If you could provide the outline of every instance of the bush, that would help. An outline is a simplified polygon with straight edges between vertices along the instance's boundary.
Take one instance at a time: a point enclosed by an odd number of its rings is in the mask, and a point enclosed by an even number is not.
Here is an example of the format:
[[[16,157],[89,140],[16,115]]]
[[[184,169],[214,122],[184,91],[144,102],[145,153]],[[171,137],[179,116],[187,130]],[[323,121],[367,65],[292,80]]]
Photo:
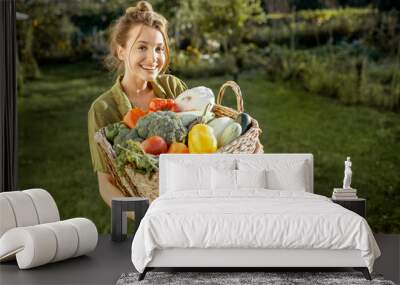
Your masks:
[[[369,60],[367,56],[351,56],[348,50],[344,50],[332,49],[329,54],[326,49],[320,49],[308,51],[292,51],[286,48],[276,46],[272,46],[269,53],[267,63],[265,67],[269,78],[276,80],[296,80],[301,82],[305,89],[315,94],[336,98],[340,101],[346,104],[359,104],[371,106],[393,111],[400,111],[400,79],[399,60],[381,60],[376,62]]]
[[[269,49],[267,48],[262,49],[257,47],[255,44],[240,44],[236,53],[236,60],[240,59],[238,63],[237,61],[237,66],[240,72],[247,70],[257,69],[265,66],[267,62],[266,59]]]
[[[73,45],[74,52],[73,59],[76,60],[90,59],[100,60],[104,59],[108,52],[109,46],[108,48],[107,33],[104,31],[98,31],[94,29],[91,34],[83,35],[78,29],[78,31],[73,38]]]
[[[172,60],[170,68],[173,73],[179,76],[190,78],[209,77],[236,73],[235,57],[228,55],[222,55],[222,57],[219,53],[209,54],[202,54],[196,49],[189,46],[186,51],[179,51],[172,56]]]
[[[366,34],[365,39],[368,44],[377,48],[383,52],[390,55],[395,55],[398,51],[400,47],[400,12],[395,10],[388,12],[384,12],[377,14],[374,18],[375,24],[369,30]]]
[[[314,57],[307,66],[307,68],[303,74],[302,78],[304,87],[312,93],[335,98],[338,97],[338,78],[337,74],[330,69],[327,62],[321,63]]]
[[[288,46],[293,45],[298,48],[307,48],[314,47],[329,43],[335,43],[344,40],[351,40],[362,37],[366,33],[374,28],[377,24],[377,11],[369,8],[347,8],[339,9],[309,10],[286,14],[277,13],[268,15],[266,25],[261,26],[246,35],[246,41],[253,42],[262,47],[270,43],[274,43]]]

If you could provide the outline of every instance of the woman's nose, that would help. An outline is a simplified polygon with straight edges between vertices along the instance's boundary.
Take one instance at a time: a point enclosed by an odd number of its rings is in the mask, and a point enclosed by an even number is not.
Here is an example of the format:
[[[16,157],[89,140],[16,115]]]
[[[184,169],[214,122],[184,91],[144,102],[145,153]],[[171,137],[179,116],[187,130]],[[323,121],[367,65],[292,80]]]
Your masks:
[[[149,51],[147,55],[147,61],[153,63],[155,63],[157,60],[157,54],[155,50],[149,49]]]

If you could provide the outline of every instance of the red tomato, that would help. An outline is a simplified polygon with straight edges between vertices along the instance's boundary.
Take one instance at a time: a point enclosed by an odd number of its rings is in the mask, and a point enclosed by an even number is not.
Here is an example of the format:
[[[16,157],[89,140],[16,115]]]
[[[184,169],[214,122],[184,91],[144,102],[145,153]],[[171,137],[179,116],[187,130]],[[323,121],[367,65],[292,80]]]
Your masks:
[[[189,149],[188,148],[184,143],[175,142],[171,144],[169,148],[168,153],[189,153]]]
[[[149,104],[149,110],[150,112],[163,111],[169,111],[178,112],[179,110],[174,100],[172,99],[167,99],[155,98],[151,100]]]
[[[153,136],[149,137],[141,143],[141,145],[144,151],[151,154],[158,155],[162,153],[166,153],[168,150],[168,146],[166,142],[162,137],[158,136]]]

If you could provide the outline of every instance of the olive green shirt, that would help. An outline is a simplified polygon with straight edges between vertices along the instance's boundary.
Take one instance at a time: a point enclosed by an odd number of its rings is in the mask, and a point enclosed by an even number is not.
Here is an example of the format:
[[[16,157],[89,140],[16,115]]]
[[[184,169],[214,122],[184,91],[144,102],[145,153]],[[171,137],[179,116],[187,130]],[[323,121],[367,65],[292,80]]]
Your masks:
[[[119,76],[112,88],[101,95],[93,102],[88,113],[88,131],[90,152],[94,171],[108,172],[104,159],[97,144],[94,139],[94,135],[99,129],[108,125],[109,124],[122,121],[124,115],[133,107],[127,96],[122,89],[121,82],[122,76]],[[152,82],[151,83],[155,96],[161,98],[174,98],[187,89],[186,84],[178,78],[171,75],[165,74],[157,77],[156,81]]]

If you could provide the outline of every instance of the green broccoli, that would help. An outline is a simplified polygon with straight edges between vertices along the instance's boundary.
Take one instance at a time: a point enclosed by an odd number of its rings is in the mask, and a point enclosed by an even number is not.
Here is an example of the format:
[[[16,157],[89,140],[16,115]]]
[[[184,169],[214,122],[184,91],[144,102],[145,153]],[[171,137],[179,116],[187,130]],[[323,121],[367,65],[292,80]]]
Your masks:
[[[126,127],[121,128],[117,136],[114,138],[114,142],[113,147],[116,152],[118,150],[117,145],[123,146],[126,141],[125,137],[127,136],[130,131],[130,129],[125,126]]]
[[[137,128],[134,128],[130,129],[130,130],[125,137],[125,139],[126,141],[130,139],[134,140],[132,141],[142,142],[144,139],[139,136]]]
[[[115,136],[113,147],[118,156],[118,154],[120,150],[120,148],[116,147],[119,145],[123,147],[126,147],[126,144],[128,140],[132,140],[141,143],[144,139],[139,136],[136,128],[134,128],[130,129],[124,126],[124,128],[123,126],[116,137]]]
[[[187,129],[183,126],[182,121],[178,118],[174,112],[168,111],[159,111],[150,113],[140,118],[136,126],[139,136],[145,139],[151,136],[159,136],[165,139],[168,145],[174,142],[184,142],[187,135]]]
[[[122,122],[118,122],[113,124],[108,125],[105,129],[105,134],[108,141],[113,144],[115,138],[119,133],[121,129],[125,127],[126,128],[124,124]]]

